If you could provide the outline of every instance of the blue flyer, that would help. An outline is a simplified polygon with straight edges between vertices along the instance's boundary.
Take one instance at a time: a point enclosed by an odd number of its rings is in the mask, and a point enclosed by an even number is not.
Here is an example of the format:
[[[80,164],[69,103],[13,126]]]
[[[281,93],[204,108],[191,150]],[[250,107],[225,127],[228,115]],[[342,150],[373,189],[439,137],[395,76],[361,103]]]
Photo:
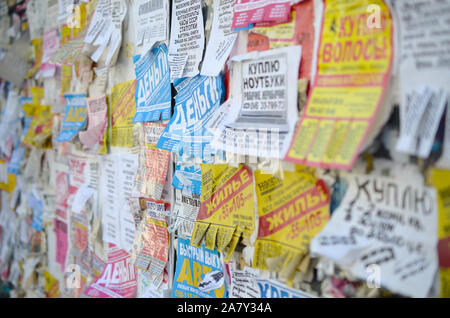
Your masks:
[[[69,141],[82,129],[86,122],[87,118],[87,103],[85,94],[66,94],[64,95],[66,103],[65,116],[62,126],[61,131],[57,138],[57,142],[65,142]]]
[[[220,106],[224,96],[223,82],[221,77],[210,77],[198,75],[192,78],[187,78],[177,83],[175,87],[178,93],[176,97],[175,112],[163,133],[158,141],[157,148],[193,157],[201,158],[210,157],[211,148],[209,144],[212,138],[211,134],[205,127],[212,118],[214,113]]]
[[[201,169],[199,165],[195,166],[194,165],[190,166],[183,166],[177,165],[175,169],[172,185],[174,188],[188,192],[194,193],[201,196],[201,188],[202,184],[201,175]]]
[[[170,120],[171,102],[171,86],[169,69],[168,52],[166,44],[162,44],[148,52],[144,56],[138,55],[133,57],[137,82],[135,97],[136,99],[136,113],[133,119],[133,123],[140,122],[146,122],[164,120]]]
[[[189,240],[178,237],[178,251],[175,274],[172,293],[173,298],[227,298],[227,289],[224,280],[223,269],[219,257],[219,253],[215,250],[206,249],[202,243],[201,249],[191,245]]]
[[[8,165],[8,173],[14,174],[18,175],[20,172],[20,167],[21,163],[24,158],[25,154],[25,149],[21,146],[20,145],[15,147],[13,153],[12,153],[10,161]]]
[[[28,204],[31,209],[32,207],[33,213],[33,217],[31,225],[32,228],[39,232],[41,232],[43,228],[43,204],[42,200],[37,199],[33,194],[29,194],[27,198]]]

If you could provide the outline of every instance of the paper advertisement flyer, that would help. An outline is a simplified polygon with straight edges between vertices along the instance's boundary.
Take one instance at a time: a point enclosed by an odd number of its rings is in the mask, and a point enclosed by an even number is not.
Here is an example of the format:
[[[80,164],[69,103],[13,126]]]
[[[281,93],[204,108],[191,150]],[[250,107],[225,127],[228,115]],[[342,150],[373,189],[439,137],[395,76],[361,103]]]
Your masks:
[[[91,149],[96,145],[100,143],[103,137],[103,134],[106,128],[108,120],[108,109],[105,94],[98,97],[87,98],[87,106],[88,126],[86,131],[81,131],[79,134],[79,139],[87,149]]]
[[[310,246],[312,255],[321,255],[335,262],[361,279],[366,280],[376,271],[382,274],[377,277],[379,286],[413,297],[425,297],[431,288],[438,265],[437,244],[437,225],[438,215],[435,189],[418,184],[411,184],[397,179],[359,174],[350,174],[348,178],[348,188],[342,201],[323,230],[313,238]]]
[[[438,251],[439,265],[440,287],[440,298],[450,298],[450,212],[449,208],[450,192],[449,194],[450,186],[450,171],[434,169],[431,172],[431,181],[437,192],[438,218]]]
[[[311,239],[323,229],[329,218],[329,208],[330,196],[329,191],[324,181],[315,177],[313,170],[298,166],[295,172],[284,172],[283,179],[255,170],[255,187],[259,217],[258,235],[255,244],[255,250],[253,260],[253,268],[275,270],[268,267],[268,260],[280,257],[284,257],[277,270],[283,271],[289,266],[297,262],[294,267],[297,267],[301,260],[300,256],[308,251]],[[294,271],[287,276],[292,277]]]
[[[133,126],[132,120],[136,111],[135,90],[136,92],[136,80],[130,80],[132,81],[123,82],[115,85],[111,90],[110,110],[111,112],[111,147],[133,147],[133,132],[132,128]]]
[[[270,158],[284,158],[295,129],[295,124],[298,117],[297,102],[297,86],[290,83],[297,81],[299,65],[302,51],[301,46],[292,46],[283,48],[259,52],[252,52],[245,55],[237,56],[232,58],[231,82],[230,87],[233,92],[231,103],[231,110],[225,124],[226,145],[215,145],[220,149],[231,153]]]
[[[234,8],[233,22],[232,27],[235,29],[247,28],[252,24],[262,22],[285,21],[289,19],[290,4],[290,0],[278,0],[274,1],[264,0],[236,0]]]
[[[198,75],[196,77],[184,79],[175,85],[177,92],[174,114],[160,138],[156,148],[182,153],[189,157],[198,157],[203,158],[212,156],[211,150],[208,146],[212,137],[211,133],[207,132],[204,128],[212,117],[215,110],[219,108],[223,97],[224,91],[223,85],[221,77],[207,77]]]
[[[229,294],[231,298],[313,298],[314,296],[299,290],[289,287],[282,283],[272,279],[258,277],[258,273],[250,268],[246,267],[242,270],[230,270],[230,281],[231,281]]]
[[[202,291],[199,286],[202,282],[206,274],[215,271],[223,274],[223,269],[219,257],[219,253],[215,250],[208,249],[203,245],[200,247],[196,247],[190,244],[189,240],[178,238],[178,253],[172,293],[172,297],[177,298],[227,298],[227,289],[225,284],[222,284],[219,288],[206,292]]]
[[[112,243],[121,248],[128,251],[131,249],[134,239],[135,226],[127,199],[129,197],[134,197],[135,193],[133,189],[133,181],[136,175],[138,160],[137,155],[127,153],[104,156],[101,167],[100,188],[100,201],[102,205],[102,215],[103,241]]]
[[[61,270],[64,271],[65,269],[65,264],[68,247],[68,230],[67,223],[56,218],[54,220],[54,225],[56,237],[56,262],[61,265]]]
[[[87,117],[87,113],[86,94],[65,94],[66,106],[65,115],[60,134],[58,136],[57,141],[60,142],[70,141],[83,127],[85,125]]]
[[[314,26],[315,17],[314,0],[304,0],[292,7],[290,14],[290,21],[281,23],[259,23],[249,32],[248,37],[247,48],[248,52],[255,51],[260,51],[295,45],[302,45],[302,52],[299,73],[299,78],[307,78],[311,80],[315,39],[317,34],[320,34]]]
[[[134,265],[139,269],[147,271],[150,276],[158,276],[164,273],[163,272],[169,257],[169,238],[168,225],[164,213],[168,207],[163,201],[157,201],[147,200],[147,206],[144,217],[135,237],[135,247],[132,248],[136,254],[134,261]]]
[[[161,149],[157,149],[156,146],[158,140],[166,126],[166,124],[160,123],[144,123],[141,127],[140,138],[139,171],[135,183],[140,193],[148,197],[158,200],[161,198],[168,173],[170,158],[170,152]]]
[[[202,164],[202,187],[201,204],[200,208],[192,235],[192,244],[199,246],[205,235],[206,247],[213,249],[217,246],[217,249],[222,252],[229,246],[232,251],[236,235],[238,240],[241,233],[244,240],[250,242],[250,237],[255,229],[255,220],[253,180],[252,172],[245,166],[241,164],[238,169],[225,164],[217,165]]]
[[[135,65],[135,69],[137,82],[136,93],[136,113],[133,119],[133,123],[140,122],[145,122],[163,120],[170,120],[171,102],[172,98],[171,93],[168,54],[166,45],[164,43],[147,52],[144,56],[138,55],[133,57],[133,61]]]
[[[199,195],[192,193],[190,194],[177,189],[175,193],[175,203],[174,210],[171,216],[175,217],[175,221],[171,223],[170,230],[177,230],[178,236],[183,238],[190,239],[192,234],[200,207],[201,203],[201,199]]]
[[[188,77],[194,77],[199,73],[198,66],[202,59],[203,51],[205,43],[204,32],[204,25],[201,0],[172,0],[172,10],[171,27],[169,49],[169,56],[170,70],[172,79]]]
[[[201,174],[201,170],[200,165],[194,165],[188,166],[182,165],[178,165],[175,167],[175,171],[172,183],[172,185],[175,189],[182,190],[188,193],[192,193],[197,195],[201,195],[201,190],[202,186],[201,179],[202,179]]]
[[[169,4],[169,0],[137,0],[135,3],[135,11],[134,15],[136,18],[136,36],[135,45],[143,47],[143,54],[145,54],[147,50],[152,48],[155,43],[161,41],[165,41],[168,34]]]
[[[134,297],[137,289],[137,271],[130,261],[130,255],[125,251],[118,248],[113,244],[109,244],[108,251],[108,259],[101,275],[97,278],[95,282],[88,287],[85,292],[86,295],[91,297],[110,298],[130,298]]]
[[[382,0],[374,1],[362,0],[357,2],[327,1],[325,7],[318,64],[318,70],[305,111],[297,126],[297,130],[285,160],[325,168],[350,169],[355,161],[382,103],[385,94],[390,73],[393,54],[393,27],[389,8]],[[371,28],[365,23],[369,14],[366,9],[369,4],[379,5],[381,12],[381,28]]]
[[[225,0],[227,1],[214,0],[213,4],[214,12],[211,33],[206,49],[201,70],[201,75],[208,76],[218,76],[224,65],[232,49],[237,36],[237,32],[234,32],[231,27],[233,12],[233,5],[235,0]]]

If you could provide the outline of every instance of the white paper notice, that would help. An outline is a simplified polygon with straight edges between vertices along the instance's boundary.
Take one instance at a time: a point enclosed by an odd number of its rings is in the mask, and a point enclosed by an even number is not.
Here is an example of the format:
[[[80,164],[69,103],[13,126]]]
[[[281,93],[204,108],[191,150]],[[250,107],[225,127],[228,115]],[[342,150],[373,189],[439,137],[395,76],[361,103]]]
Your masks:
[[[58,20],[61,21],[67,19],[72,15],[74,6],[74,0],[58,0]]]
[[[379,285],[394,292],[413,297],[426,297],[431,288],[438,265],[437,252],[437,210],[436,192],[434,188],[422,186],[420,182],[401,182],[397,179],[366,175],[350,174],[348,178],[349,184],[347,191],[339,207],[334,212],[328,224],[312,241],[310,246],[312,254],[324,256],[353,273],[356,277],[366,280],[371,279]],[[374,281],[373,273],[380,273]]]
[[[407,104],[403,103],[402,107],[406,108],[403,119],[402,118],[403,125],[401,125],[400,136],[396,146],[397,151],[411,154],[415,154],[417,138],[417,135],[421,119],[424,113],[432,94],[431,90],[427,87],[423,87],[413,94],[411,98]]]
[[[103,240],[114,244],[127,251],[131,250],[134,239],[134,233],[135,227],[131,212],[126,198],[135,196],[133,189],[133,183],[137,171],[138,161],[138,156],[134,154],[117,154],[106,156],[103,159],[100,183],[100,196],[102,205]]]
[[[217,150],[221,150],[235,154],[264,158],[284,158],[290,143],[298,117],[297,98],[297,85],[298,71],[302,50],[302,46],[292,46],[260,52],[253,52],[243,55],[232,57],[230,88],[232,93],[229,113],[224,120],[226,126],[224,131],[219,131],[215,136],[212,146]]]
[[[233,5],[236,0],[214,0],[213,6],[214,8],[214,13],[211,32],[201,70],[201,75],[208,76],[218,76],[222,68],[232,49],[237,36],[237,32],[233,31],[231,27],[233,16]]]
[[[401,130],[405,129],[409,129],[410,122],[405,118],[409,116],[406,113],[409,102],[420,88],[426,85],[438,89],[443,88],[450,94],[450,37],[448,16],[450,8],[450,0],[396,0],[394,3],[395,10],[399,19],[398,24],[400,32],[400,58],[399,69],[401,94],[400,117],[401,120],[400,125]]]
[[[417,153],[419,157],[423,158],[427,158],[430,154],[434,141],[447,101],[447,93],[443,88],[438,90],[433,90],[432,95],[428,104],[425,112],[422,118],[419,126],[418,141],[418,149]]]
[[[144,46],[144,51],[140,54],[143,55],[157,42],[166,40],[168,24],[169,5],[168,0],[137,0],[134,5],[135,7],[134,20],[136,24],[136,46]]]
[[[179,68],[183,69],[182,77],[193,77],[199,73],[198,67],[203,55],[204,43],[204,28],[201,4],[201,0],[173,0],[172,5],[172,11],[171,30],[169,50],[169,61],[171,73],[179,74]],[[177,64],[173,66],[172,61],[181,61],[185,55],[188,57],[184,66]],[[171,55],[179,57],[170,59]]]
[[[81,213],[81,212],[84,207],[86,203],[94,193],[94,189],[88,185],[90,184],[88,183],[84,183],[77,191],[73,199],[72,206],[72,211],[76,213]]]

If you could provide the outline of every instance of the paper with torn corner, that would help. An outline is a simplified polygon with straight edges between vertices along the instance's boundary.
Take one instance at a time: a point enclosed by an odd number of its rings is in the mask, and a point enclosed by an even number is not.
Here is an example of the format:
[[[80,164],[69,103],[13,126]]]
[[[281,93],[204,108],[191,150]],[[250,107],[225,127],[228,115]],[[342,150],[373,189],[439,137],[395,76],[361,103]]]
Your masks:
[[[83,42],[92,44],[94,46],[98,46],[91,56],[92,61],[98,62],[103,55],[106,49],[107,49],[104,62],[106,65],[110,65],[112,60],[120,46],[122,39],[122,21],[124,20],[127,10],[127,6],[124,0],[99,0],[95,11],[92,17],[91,21]]]
[[[193,77],[199,73],[198,66],[202,59],[205,39],[204,36],[204,25],[202,11],[202,4],[201,0],[172,0],[172,8],[171,29],[169,49],[169,57],[174,55],[174,59],[169,59],[171,73],[182,75],[176,78]],[[185,64],[182,64],[183,56],[187,56]],[[174,60],[179,62],[176,64],[172,63]]]
[[[214,9],[212,26],[210,35],[202,65],[201,75],[208,76],[218,76],[230,54],[237,36],[237,32],[233,31],[231,27],[233,12],[233,5],[235,0],[228,0],[224,1],[220,0],[213,0],[213,7]]]
[[[136,232],[134,244],[132,252],[132,259],[133,263],[136,268],[148,271],[149,275],[153,277],[156,277],[162,274],[169,258],[169,233],[167,229],[168,225],[164,213],[169,206],[162,201],[146,200],[146,208],[142,222],[140,223]]]
[[[104,38],[105,34],[109,28],[111,23],[110,14],[111,16],[111,0],[98,0],[97,5],[95,10],[85,38],[83,42],[93,44],[95,40],[96,44],[106,42],[109,40]]]
[[[318,69],[306,108],[297,126],[296,132],[285,160],[325,168],[350,169],[358,156],[366,138],[372,128],[374,121],[380,113],[388,86],[393,58],[393,25],[389,8],[383,0],[357,0],[350,7],[347,2],[326,1],[318,59]],[[371,14],[366,11],[367,5],[376,5],[380,8],[381,28],[372,28],[364,23],[347,23],[351,21],[361,21],[361,17],[367,17]]]
[[[70,141],[84,126],[87,118],[86,94],[65,94],[66,104],[65,116],[64,120],[62,124],[61,131],[58,136],[57,141],[60,142]]]
[[[168,33],[169,0],[138,0],[134,2],[134,21],[136,25],[136,33],[135,45],[143,47],[142,55],[145,55],[147,51],[151,49],[156,42],[165,41]]]
[[[434,89],[427,86],[412,93],[410,101],[408,102],[404,120],[409,124],[404,125],[400,131],[400,136],[395,149],[400,152],[404,152],[424,158],[428,158],[430,154],[441,119],[447,103],[447,92],[443,89]]]
[[[210,158],[212,154],[209,143],[213,136],[204,128],[213,117],[215,112],[220,106],[224,93],[223,81],[221,77],[209,77],[198,75],[192,78],[185,78],[175,85],[177,92],[174,115],[172,117],[163,133],[158,141],[157,148],[179,153],[189,157],[198,157],[204,159]]]
[[[204,278],[206,274],[215,271],[224,272],[219,257],[219,253],[215,250],[207,249],[203,244],[200,248],[191,245],[189,240],[178,238],[178,243],[176,269],[172,292],[172,298],[226,298],[228,293],[226,284],[222,284],[219,288],[206,292],[199,289],[199,284]]]
[[[437,268],[437,214],[436,193],[435,189],[424,186],[420,183],[412,183],[384,177],[358,174],[348,174],[348,188],[340,205],[333,213],[331,219],[322,231],[312,241],[310,247],[312,255],[321,255],[333,261],[360,279],[366,280],[376,279],[382,287],[397,293],[413,297],[426,297],[430,290]]]
[[[219,252],[224,252],[227,247],[229,248],[228,254],[232,254],[235,247],[236,240],[239,240],[241,232],[246,244],[251,244],[251,236],[256,229],[255,218],[253,180],[252,172],[245,165],[239,165],[238,169],[225,164],[219,165],[212,165],[202,164],[202,190],[201,201],[202,201],[193,232],[191,242],[194,245],[199,246],[205,236],[205,247],[212,249],[217,248]]]
[[[133,123],[166,120],[170,120],[171,104],[172,99],[170,82],[168,52],[164,43],[149,51],[144,56],[138,55],[133,57],[137,82],[136,93],[136,113],[133,119]]]
[[[259,170],[255,171],[255,187],[259,217],[258,235],[256,240],[253,261],[254,268],[279,272],[282,277],[289,280],[294,277],[296,270],[304,255],[308,250],[311,239],[323,229],[330,217],[329,213],[330,193],[324,181],[315,177],[315,171],[298,165],[295,172],[284,172],[282,178],[266,174]],[[280,261],[276,262],[277,257]]]
[[[106,95],[102,95],[98,97],[87,98],[87,108],[88,126],[86,131],[79,131],[79,138],[82,143],[86,149],[91,149],[101,141],[106,128],[108,119],[106,99]]]

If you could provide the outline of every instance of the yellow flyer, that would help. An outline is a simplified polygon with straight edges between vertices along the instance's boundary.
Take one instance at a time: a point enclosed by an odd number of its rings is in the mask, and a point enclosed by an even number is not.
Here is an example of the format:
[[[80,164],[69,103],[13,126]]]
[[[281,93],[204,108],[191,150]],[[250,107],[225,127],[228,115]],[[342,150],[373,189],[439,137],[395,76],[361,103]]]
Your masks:
[[[0,182],[0,190],[6,191],[6,192],[10,193],[15,190],[16,184],[16,175],[14,174],[8,174],[8,181],[9,182],[5,183]],[[5,161],[1,159],[0,164],[1,165],[6,165]]]
[[[22,142],[24,145],[31,146],[39,148],[52,148],[51,140],[53,123],[53,114],[50,106],[37,105],[31,104],[35,108],[31,108],[33,117],[29,128]]]
[[[440,272],[440,294],[442,298],[450,298],[450,170],[441,170],[433,169],[431,173],[431,181],[436,189],[438,205],[438,252]]]
[[[45,285],[45,289],[46,297],[49,298],[59,298],[59,281],[47,271],[44,271]]]
[[[40,68],[41,66],[41,62],[43,55],[43,38],[41,37],[31,40],[31,42],[33,47],[34,57],[34,61],[33,65],[28,71],[26,78],[30,78],[34,77]]]
[[[284,270],[287,266],[291,266],[295,260],[301,261],[300,256],[308,252],[309,243],[314,236],[321,231],[329,219],[329,204],[330,198],[328,189],[323,180],[316,178],[313,170],[298,165],[295,172],[285,172],[283,180],[270,174],[265,174],[260,171],[255,171],[255,188],[257,199],[259,222],[258,236],[255,243],[255,251],[253,261],[253,267],[264,270],[268,269],[267,260],[279,258],[281,266],[280,270]]]
[[[202,187],[201,204],[193,232],[191,244],[199,247],[204,236],[206,236],[206,248],[211,249],[215,249],[216,245],[219,251],[223,252],[226,247],[230,247],[228,254],[232,253],[240,237],[241,233],[245,243],[247,243],[255,228],[255,215],[253,181],[252,172],[242,164],[237,168],[232,167],[225,164],[215,165],[201,164],[202,178]]]
[[[323,25],[318,57],[318,69],[305,111],[300,121],[285,160],[325,168],[350,169],[353,165],[383,101],[389,79],[393,54],[393,30],[391,14],[388,7],[383,0],[326,0],[325,4]],[[379,15],[366,11],[369,5],[376,5],[379,9]]]
[[[136,87],[136,80],[130,80],[132,81],[123,82],[115,85],[111,90],[110,106],[111,116],[111,147],[133,147],[133,125],[132,120],[136,111],[135,95]]]

